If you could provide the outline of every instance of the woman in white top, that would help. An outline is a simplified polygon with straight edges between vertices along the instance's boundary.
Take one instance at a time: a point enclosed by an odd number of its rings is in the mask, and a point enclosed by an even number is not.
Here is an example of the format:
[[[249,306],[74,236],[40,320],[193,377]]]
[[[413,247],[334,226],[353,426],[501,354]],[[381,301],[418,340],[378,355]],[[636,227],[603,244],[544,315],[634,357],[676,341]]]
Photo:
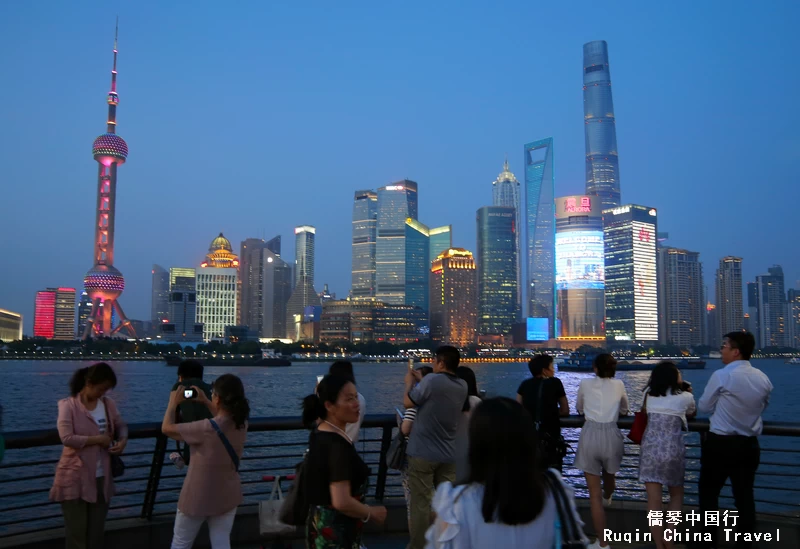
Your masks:
[[[580,435],[574,466],[585,474],[588,489],[595,532],[604,532],[606,525],[606,519],[603,507],[610,505],[615,487],[615,474],[619,471],[624,451],[624,443],[622,434],[617,426],[618,417],[627,415],[629,410],[627,394],[622,381],[614,379],[617,361],[611,354],[600,354],[594,360],[593,367],[596,377],[582,380],[579,387],[576,405],[578,413],[585,416],[585,422]],[[602,540],[602,535],[590,547],[608,547],[608,543]]]
[[[663,513],[662,492],[664,484],[668,487],[670,498],[667,510],[680,512],[682,508],[684,489],[685,459],[685,443],[682,430],[687,426],[687,417],[692,417],[697,413],[690,385],[683,383],[680,372],[674,363],[666,361],[658,364],[653,370],[647,387],[643,410],[647,413],[648,421],[641,444],[639,475],[639,480],[645,483],[648,499],[648,510]],[[664,526],[650,526],[651,530],[658,549],[666,549],[672,547],[673,543],[664,540]]]
[[[437,519],[426,534],[426,549],[484,549],[494,547],[505,549],[529,549],[533,547],[554,548],[557,534],[555,527],[557,512],[555,501],[546,483],[544,470],[535,467],[537,446],[533,421],[522,405],[511,399],[501,397],[484,400],[472,411],[469,427],[469,452],[470,474],[466,485],[455,486],[449,482],[440,483],[432,504]],[[575,509],[571,488],[564,484],[556,470],[550,470],[550,480],[562,486],[569,498],[569,509],[578,524],[582,524]]]

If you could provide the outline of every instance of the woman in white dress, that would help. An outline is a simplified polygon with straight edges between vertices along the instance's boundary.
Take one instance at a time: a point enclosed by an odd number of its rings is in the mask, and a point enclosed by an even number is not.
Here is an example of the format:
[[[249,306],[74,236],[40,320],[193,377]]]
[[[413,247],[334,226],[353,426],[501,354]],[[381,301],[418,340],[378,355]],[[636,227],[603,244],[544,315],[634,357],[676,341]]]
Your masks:
[[[506,549],[529,549],[533,547],[554,547],[561,534],[556,531],[557,506],[554,495],[549,486],[559,488],[568,501],[565,512],[570,513],[576,524],[581,524],[575,508],[571,488],[564,484],[558,472],[552,469],[546,475],[544,470],[530,466],[536,463],[537,443],[532,419],[522,405],[511,399],[501,397],[484,400],[472,411],[469,426],[469,454],[470,474],[466,484],[455,486],[447,481],[440,485],[433,500],[433,508],[437,518],[426,534],[426,549],[482,549],[494,547]]]

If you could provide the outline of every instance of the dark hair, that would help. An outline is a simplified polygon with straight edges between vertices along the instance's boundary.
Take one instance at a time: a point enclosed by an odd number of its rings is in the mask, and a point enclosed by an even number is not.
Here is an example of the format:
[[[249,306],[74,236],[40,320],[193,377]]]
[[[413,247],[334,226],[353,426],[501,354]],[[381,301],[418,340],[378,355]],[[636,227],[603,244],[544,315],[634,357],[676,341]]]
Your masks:
[[[194,378],[203,379],[204,367],[198,360],[182,360],[178,366],[177,375],[183,379]]]
[[[307,396],[302,400],[302,420],[305,427],[310,429],[313,428],[317,419],[325,419],[327,416],[327,410],[325,407],[325,402],[335,403],[344,387],[349,383],[353,383],[353,381],[344,377],[335,375],[327,375],[318,384],[315,393]]]
[[[617,363],[616,359],[610,354],[606,353],[601,353],[594,360],[593,365],[597,370],[597,377],[602,378],[612,378],[615,376]]]
[[[435,352],[435,357],[443,362],[446,370],[452,373],[455,373],[458,367],[460,359],[460,355],[458,349],[452,346],[445,345],[437,348]]]
[[[352,363],[349,361],[340,360],[336,361],[330,366],[328,374],[333,375],[347,379],[354,384],[356,383]]]
[[[422,377],[424,377],[429,374],[433,373],[433,368],[430,366],[420,366],[420,367],[416,369],[421,373]]]
[[[244,387],[240,378],[232,374],[224,374],[216,379],[213,384],[213,392],[219,397],[222,408],[231,413],[237,429],[241,429],[245,424],[249,416],[250,410],[249,402],[245,396]]]
[[[110,383],[112,388],[116,387],[117,383],[117,378],[115,372],[108,363],[100,362],[88,367],[81,368],[75,371],[70,380],[69,387],[71,396],[76,396],[87,384],[96,385],[103,383]]]
[[[549,368],[553,361],[553,357],[549,355],[543,353],[535,356],[529,360],[528,365],[530,371],[533,376],[537,377],[541,376],[543,371]]]
[[[649,396],[658,397],[667,396],[667,392],[671,390],[671,394],[677,394],[681,392],[682,388],[678,381],[680,372],[675,364],[669,361],[662,361],[656,365],[652,371],[648,384],[645,388]]]
[[[750,359],[755,348],[755,337],[749,332],[741,331],[739,332],[731,332],[725,335],[723,339],[728,339],[730,345],[732,349],[738,349],[741,355],[744,360],[750,360]]]
[[[466,382],[468,391],[466,399],[461,411],[470,411],[470,396],[479,396],[476,377],[474,372],[471,368],[464,366],[459,366],[456,370],[456,376]]]
[[[509,525],[526,524],[534,520],[543,510],[546,496],[542,470],[536,467],[537,459],[537,439],[532,418],[522,405],[509,398],[499,397],[485,400],[472,412],[469,427],[469,460],[470,470],[469,481],[485,485],[481,512],[486,523],[498,522]]]

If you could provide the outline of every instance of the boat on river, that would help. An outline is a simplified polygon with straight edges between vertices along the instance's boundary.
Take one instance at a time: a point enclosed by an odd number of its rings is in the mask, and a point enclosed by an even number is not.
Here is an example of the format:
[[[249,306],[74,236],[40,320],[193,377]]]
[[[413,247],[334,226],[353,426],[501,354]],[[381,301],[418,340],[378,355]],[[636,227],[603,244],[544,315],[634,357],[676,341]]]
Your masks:
[[[705,368],[706,362],[698,357],[633,357],[629,359],[618,359],[616,371],[648,371],[653,369],[659,362],[667,360],[674,362],[680,370],[699,370]],[[593,369],[593,362],[598,354],[593,354],[573,353],[569,358],[557,364],[558,371],[577,372],[591,372]]]

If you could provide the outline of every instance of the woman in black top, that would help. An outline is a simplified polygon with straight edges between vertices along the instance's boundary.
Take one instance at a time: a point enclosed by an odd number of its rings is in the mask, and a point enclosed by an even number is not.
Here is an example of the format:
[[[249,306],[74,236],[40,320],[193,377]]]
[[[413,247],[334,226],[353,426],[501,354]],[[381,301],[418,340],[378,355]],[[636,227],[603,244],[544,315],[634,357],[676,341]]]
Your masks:
[[[384,522],[387,512],[384,506],[371,507],[364,504],[369,473],[369,469],[358,454],[345,430],[347,424],[357,422],[359,417],[359,402],[355,385],[347,379],[329,375],[322,379],[314,393],[303,400],[303,421],[308,428],[316,428],[310,439],[309,451],[304,468],[306,495],[310,507],[307,522],[307,546],[317,549],[360,549],[363,523],[371,521],[380,524]]]
[[[544,466],[562,471],[565,447],[561,443],[561,434],[559,416],[569,416],[569,407],[564,388],[562,382],[556,376],[552,356],[540,354],[529,360],[529,369],[534,378],[523,381],[518,390],[517,399],[528,411],[535,422],[540,421],[536,426],[539,437],[540,456]]]

